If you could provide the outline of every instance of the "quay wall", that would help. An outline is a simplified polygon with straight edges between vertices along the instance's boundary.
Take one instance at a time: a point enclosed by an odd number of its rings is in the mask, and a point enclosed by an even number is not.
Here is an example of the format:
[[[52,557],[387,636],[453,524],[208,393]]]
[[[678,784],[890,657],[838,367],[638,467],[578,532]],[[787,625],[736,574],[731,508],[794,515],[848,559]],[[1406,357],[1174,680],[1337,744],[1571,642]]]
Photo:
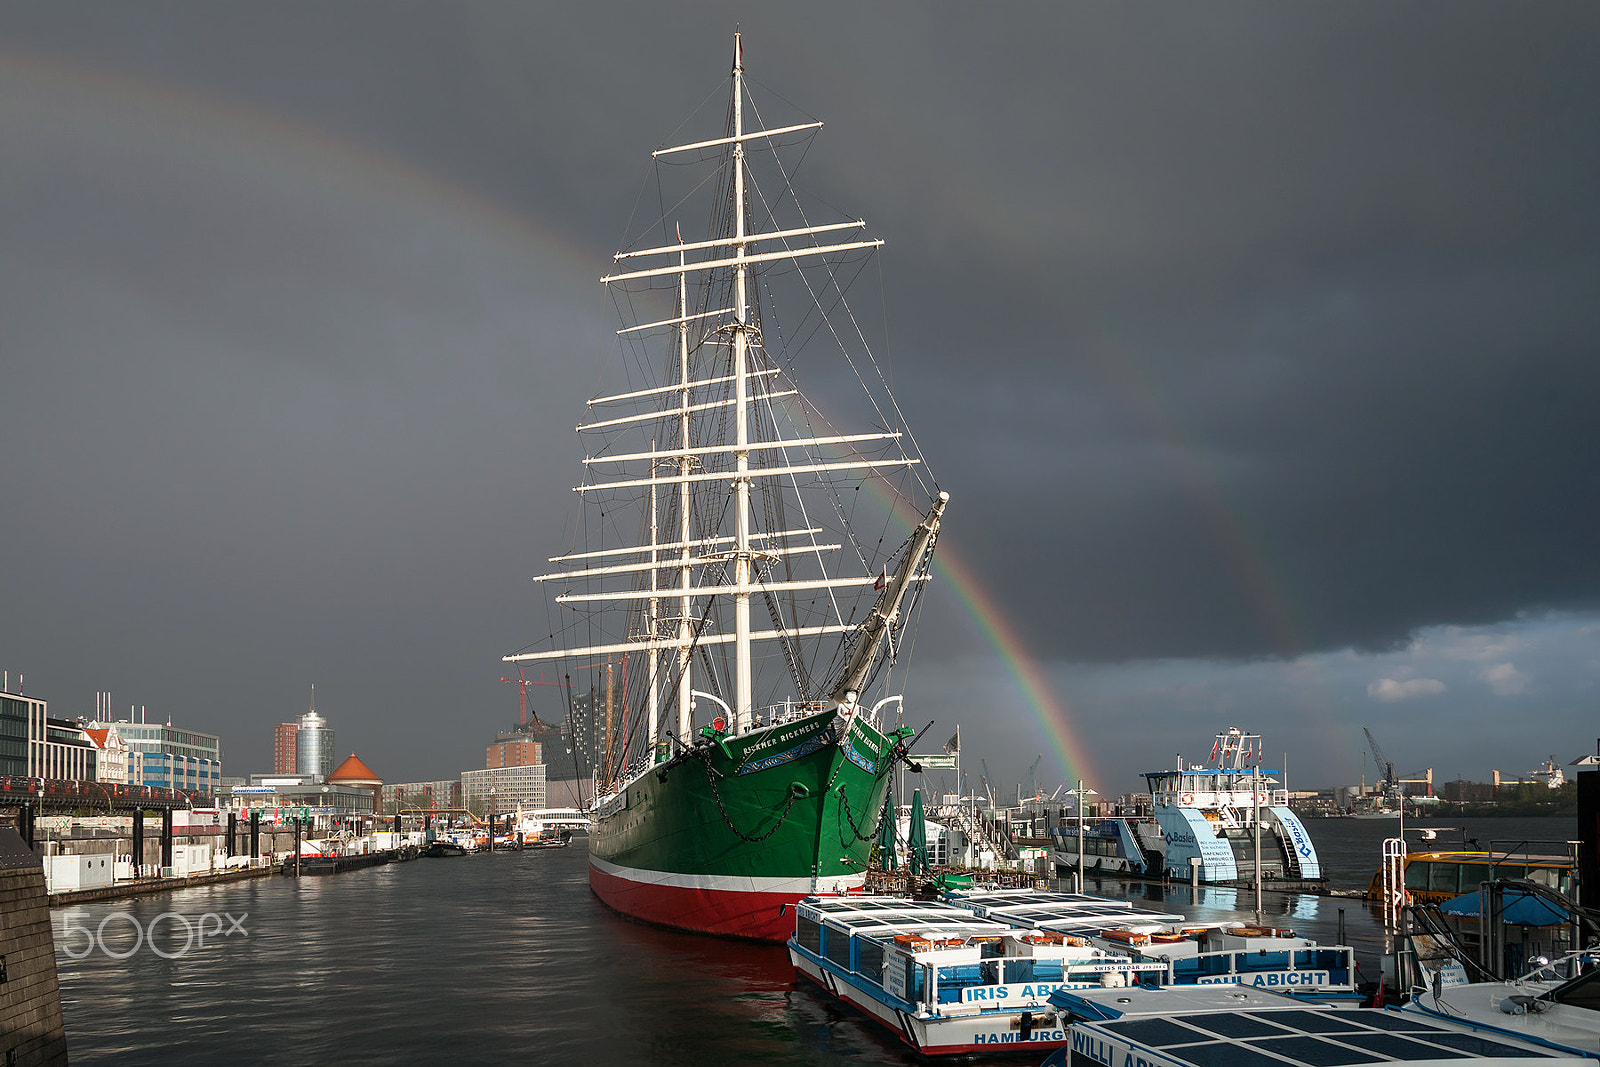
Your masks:
[[[5,1064],[21,1067],[65,1067],[68,1058],[55,961],[53,936],[41,863],[12,827],[0,827],[0,1054]]]

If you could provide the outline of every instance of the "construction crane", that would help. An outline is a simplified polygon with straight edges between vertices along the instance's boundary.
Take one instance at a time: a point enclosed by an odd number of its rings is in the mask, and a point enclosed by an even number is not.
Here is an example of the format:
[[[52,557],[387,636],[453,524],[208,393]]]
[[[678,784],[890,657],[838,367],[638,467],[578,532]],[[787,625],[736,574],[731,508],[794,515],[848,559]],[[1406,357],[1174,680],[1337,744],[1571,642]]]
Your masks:
[[[1024,779],[1024,784],[1019,786],[1018,801],[1020,805],[1024,798],[1035,799],[1041,795],[1036,783],[1035,773],[1042,759],[1042,753],[1036,755],[1036,759],[1030,767]]]
[[[519,720],[522,725],[528,725],[528,710],[527,687],[534,685],[543,685],[566,688],[570,688],[570,682],[552,681],[544,681],[542,671],[538,680],[527,679],[525,675],[525,669],[519,668],[519,679],[500,678],[503,683],[517,685],[519,690],[520,716]]]
[[[1397,798],[1401,791],[1395,772],[1393,762],[1388,760],[1368,728],[1364,726],[1363,730],[1376,766],[1384,773],[1379,783],[1381,796]]]
[[[996,808],[993,792],[989,782],[989,776],[985,759],[980,757],[980,763],[982,770],[981,780],[991,809]]]

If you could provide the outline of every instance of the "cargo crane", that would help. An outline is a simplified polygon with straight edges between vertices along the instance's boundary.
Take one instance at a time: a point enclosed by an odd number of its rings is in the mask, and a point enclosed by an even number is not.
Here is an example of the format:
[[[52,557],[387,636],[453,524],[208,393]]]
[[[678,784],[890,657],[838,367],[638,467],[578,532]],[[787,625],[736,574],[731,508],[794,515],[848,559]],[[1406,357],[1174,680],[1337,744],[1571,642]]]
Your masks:
[[[1416,805],[1433,801],[1433,768],[1427,768],[1416,777],[1401,778],[1397,775],[1393,762],[1387,759],[1368,728],[1362,727],[1376,764],[1384,773],[1379,785],[1380,796],[1398,805],[1405,799],[1411,799]],[[1409,784],[1424,785],[1425,792],[1424,796],[1406,798],[1404,787]]]
[[[1395,805],[1401,805],[1405,792],[1395,771],[1394,761],[1385,755],[1371,729],[1362,726],[1362,733],[1366,735],[1366,744],[1373,754],[1373,762],[1383,774],[1378,783],[1378,796]]]
[[[1363,730],[1376,766],[1382,773],[1382,777],[1378,783],[1379,795],[1385,798],[1398,799],[1401,791],[1396,776],[1393,762],[1388,760],[1368,728],[1364,726]]]

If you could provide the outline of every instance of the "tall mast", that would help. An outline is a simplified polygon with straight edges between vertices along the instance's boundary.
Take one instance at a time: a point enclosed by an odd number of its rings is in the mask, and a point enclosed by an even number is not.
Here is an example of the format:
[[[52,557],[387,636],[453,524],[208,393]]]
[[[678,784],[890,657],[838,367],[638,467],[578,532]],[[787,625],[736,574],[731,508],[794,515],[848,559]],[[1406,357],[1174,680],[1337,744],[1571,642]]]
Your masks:
[[[661,654],[659,650],[652,647],[645,652],[648,657],[647,674],[648,706],[647,759],[654,762],[659,730],[659,701],[658,666]],[[658,590],[658,574],[654,565],[658,558],[657,545],[659,541],[656,476],[657,464],[652,460],[650,471],[651,476],[650,497],[650,561],[652,565],[650,572],[650,589],[653,594]],[[647,639],[653,641],[657,636],[658,598],[653,595],[648,602],[647,621]],[[651,450],[655,452],[656,440],[652,437]]]
[[[752,574],[750,544],[750,500],[747,353],[747,278],[745,226],[745,186],[742,114],[742,44],[736,27],[734,64],[732,74],[734,197],[734,321],[733,372],[736,399],[735,562],[735,696],[734,733],[742,733],[753,716],[749,581]]]
[[[678,275],[680,322],[678,326],[680,379],[679,446],[682,454],[679,460],[680,485],[679,588],[685,591],[680,597],[679,605],[677,665],[678,669],[677,710],[677,738],[681,744],[688,744],[692,729],[692,655],[691,598],[687,592],[691,587],[691,484],[688,477],[694,460],[690,453],[690,377],[688,351],[687,271]],[[680,266],[687,264],[680,228],[678,233]]]

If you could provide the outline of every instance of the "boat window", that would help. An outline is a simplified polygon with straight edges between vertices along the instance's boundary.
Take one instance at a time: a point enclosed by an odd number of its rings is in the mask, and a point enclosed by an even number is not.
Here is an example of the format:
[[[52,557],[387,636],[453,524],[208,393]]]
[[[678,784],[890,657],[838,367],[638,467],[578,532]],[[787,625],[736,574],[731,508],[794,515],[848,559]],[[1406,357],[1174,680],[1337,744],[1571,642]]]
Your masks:
[[[1407,864],[1404,873],[1405,886],[1407,890],[1416,891],[1426,891],[1434,864],[1430,862],[1420,861]]]
[[[939,967],[937,971],[938,987],[938,999],[940,1003],[960,1003],[962,999],[962,989],[985,984],[978,963],[965,964]]]
[[[1224,952],[1215,952],[1173,960],[1174,975],[1180,977],[1204,977],[1222,975],[1232,973],[1232,953]]]
[[[824,941],[824,952],[827,958],[847,969],[850,965],[850,938],[847,932],[828,927]]]
[[[1006,961],[1004,972],[1005,984],[1024,984],[1040,982],[1059,983],[1063,981],[1062,963],[1060,959],[1030,958],[1017,958]]]
[[[1551,999],[1564,1004],[1593,1011],[1600,1010],[1600,969],[1574,979],[1550,994]]]
[[[1446,862],[1436,862],[1430,865],[1431,870],[1427,887],[1428,891],[1447,893],[1453,895],[1458,892],[1458,880],[1459,868],[1457,864]]]
[[[1460,864],[1459,885],[1459,892],[1473,892],[1478,890],[1483,882],[1490,880],[1490,870],[1488,864],[1478,863]]]
[[[1553,868],[1534,867],[1529,869],[1527,876],[1529,880],[1552,889],[1557,888],[1560,872]]]
[[[1236,967],[1241,972],[1272,971],[1288,969],[1290,953],[1286,951],[1267,952],[1263,951],[1253,951],[1236,953]]]
[[[798,915],[797,919],[796,940],[800,946],[814,953],[820,954],[820,925],[815,921],[803,915]]]
[[[882,945],[866,938],[857,938],[857,954],[856,971],[875,980],[880,980],[883,972],[884,949]]]

